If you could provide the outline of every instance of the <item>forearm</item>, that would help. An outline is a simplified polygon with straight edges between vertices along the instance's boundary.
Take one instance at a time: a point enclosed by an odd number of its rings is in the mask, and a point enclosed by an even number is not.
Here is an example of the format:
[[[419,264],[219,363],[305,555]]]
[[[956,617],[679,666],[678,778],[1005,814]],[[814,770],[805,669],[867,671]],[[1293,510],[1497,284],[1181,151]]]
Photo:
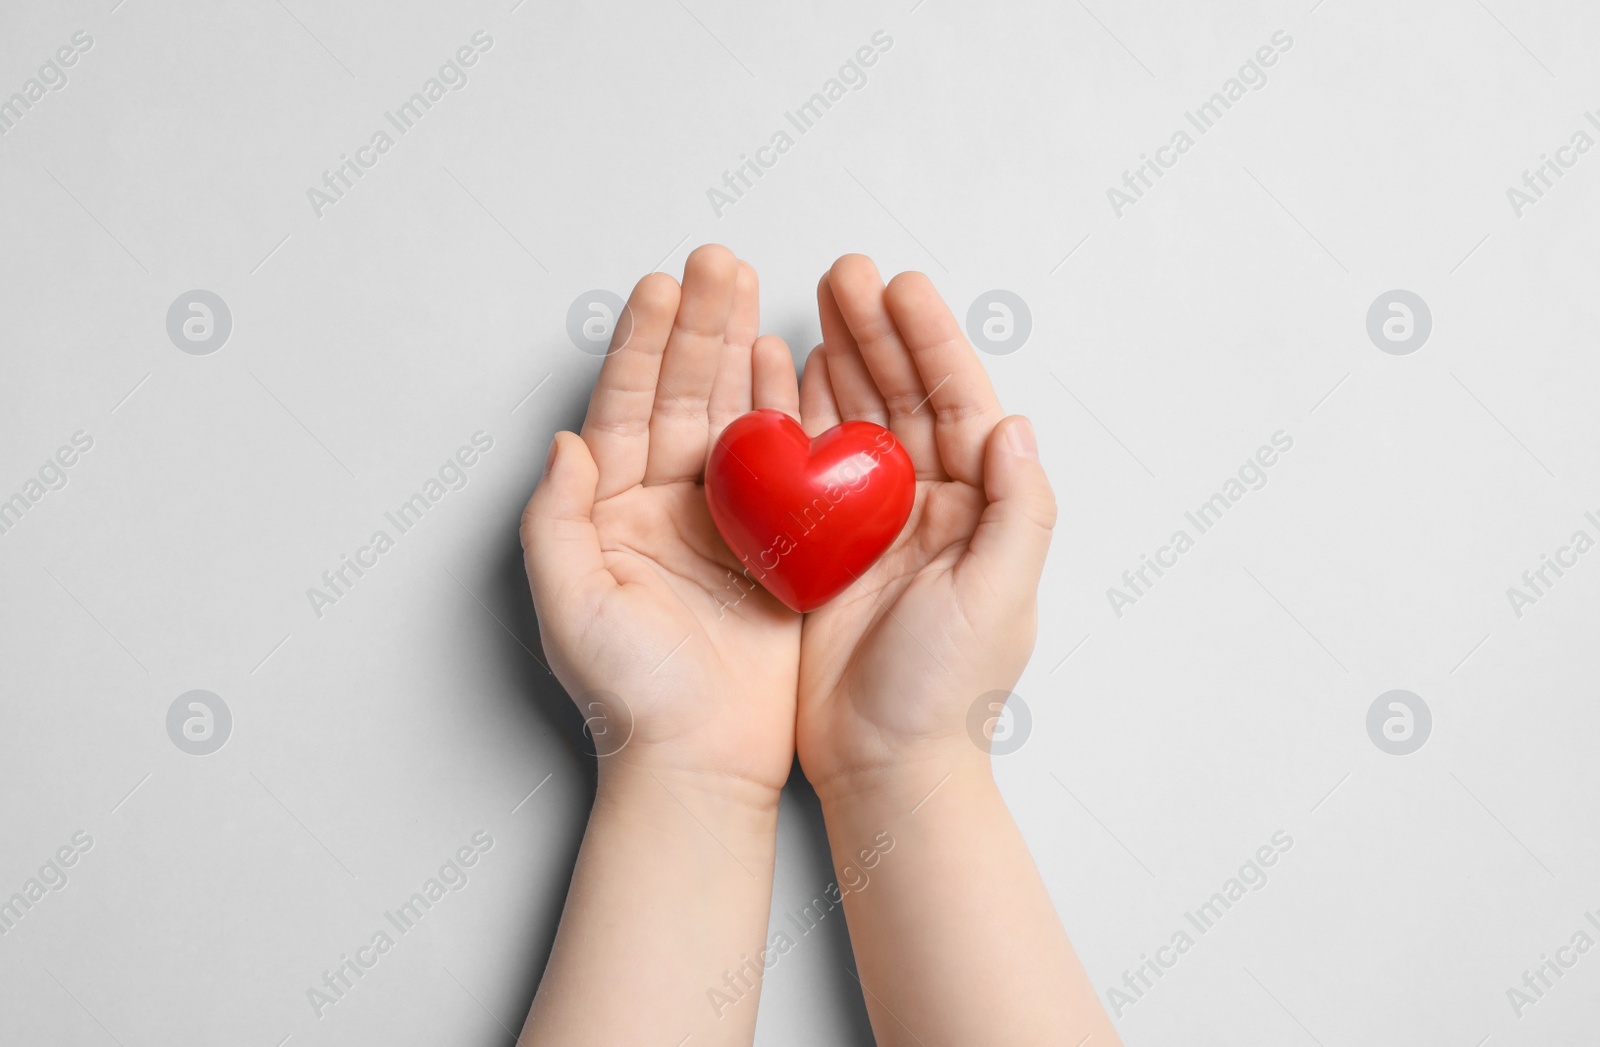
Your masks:
[[[753,1038],[758,982],[726,984],[725,973],[739,969],[742,956],[758,956],[764,942],[771,897],[777,814],[777,793],[747,782],[620,764],[602,764],[601,781],[550,958],[520,1042],[523,1047],[675,1045],[689,1037],[693,1045],[748,1045]]]
[[[860,978],[879,1046],[933,1047],[1004,1042],[1009,1045],[1053,1045],[1106,1047],[1120,1042],[1071,947],[1025,843],[993,781],[986,753],[952,751],[903,766],[829,784],[822,799],[830,846],[843,879],[851,861],[883,831],[893,837],[894,847],[879,859],[865,888],[846,894],[844,902]]]

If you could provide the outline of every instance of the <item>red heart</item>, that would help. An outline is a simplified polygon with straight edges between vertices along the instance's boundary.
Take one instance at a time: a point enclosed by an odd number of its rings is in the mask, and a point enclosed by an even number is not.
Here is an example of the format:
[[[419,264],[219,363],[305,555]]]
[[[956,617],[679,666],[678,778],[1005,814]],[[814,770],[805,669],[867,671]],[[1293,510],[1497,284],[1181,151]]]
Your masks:
[[[915,470],[907,451],[889,430],[867,421],[847,421],[810,440],[791,417],[777,410],[757,410],[741,416],[726,427],[711,450],[705,472],[706,500],[718,531],[746,568],[744,572],[793,610],[804,613],[821,606],[843,591],[887,550],[909,518],[915,496]]]

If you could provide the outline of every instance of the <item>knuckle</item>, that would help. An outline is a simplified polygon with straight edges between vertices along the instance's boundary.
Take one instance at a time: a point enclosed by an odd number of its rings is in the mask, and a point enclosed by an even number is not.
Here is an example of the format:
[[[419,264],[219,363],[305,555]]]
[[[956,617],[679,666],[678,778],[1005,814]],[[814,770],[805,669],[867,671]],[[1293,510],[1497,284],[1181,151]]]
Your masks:
[[[532,552],[539,523],[539,519],[535,505],[536,494],[525,506],[522,512],[519,523],[519,537],[524,553]]]
[[[991,431],[998,419],[990,419],[995,412],[988,406],[971,400],[959,400],[939,406],[936,410],[936,420],[940,425],[949,427],[958,426],[974,420],[981,422]]]
[[[630,415],[626,417],[598,417],[587,420],[585,424],[586,432],[622,438],[631,438],[641,436],[649,432],[649,416]]]
[[[1052,532],[1058,520],[1058,508],[1056,500],[1048,485],[1044,485],[1038,490],[1030,493],[1021,500],[1020,506],[1023,516],[1034,525],[1045,532]]]
[[[908,417],[917,413],[926,400],[926,396],[918,396],[915,392],[905,391],[885,395],[885,404],[891,417],[899,418]]]

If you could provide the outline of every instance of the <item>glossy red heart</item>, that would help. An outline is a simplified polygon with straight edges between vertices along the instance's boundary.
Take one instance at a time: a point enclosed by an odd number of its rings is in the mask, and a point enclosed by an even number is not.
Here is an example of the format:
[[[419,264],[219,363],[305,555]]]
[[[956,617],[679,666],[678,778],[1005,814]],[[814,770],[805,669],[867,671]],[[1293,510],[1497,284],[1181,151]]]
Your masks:
[[[720,534],[745,566],[745,573],[793,610],[804,613],[821,606],[846,589],[888,549],[908,519],[915,499],[915,470],[907,451],[889,430],[867,421],[846,421],[811,440],[790,416],[775,410],[759,410],[742,415],[726,427],[711,450],[705,473],[705,490],[710,513]]]

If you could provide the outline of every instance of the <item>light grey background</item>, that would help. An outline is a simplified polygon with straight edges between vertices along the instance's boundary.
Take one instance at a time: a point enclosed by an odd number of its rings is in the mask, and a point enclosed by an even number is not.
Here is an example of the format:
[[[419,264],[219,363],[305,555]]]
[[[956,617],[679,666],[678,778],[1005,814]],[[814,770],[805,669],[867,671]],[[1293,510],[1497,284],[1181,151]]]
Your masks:
[[[599,362],[565,337],[568,305],[594,287],[623,292],[653,265],[675,273],[695,243],[726,242],[761,271],[766,328],[811,347],[816,275],[846,249],[931,274],[959,314],[992,287],[1027,301],[1034,329],[1020,351],[984,358],[1008,408],[1034,417],[1064,512],[1045,582],[1038,652],[1017,690],[1032,711],[1032,735],[996,769],[1101,997],[1281,829],[1295,841],[1270,874],[1117,1022],[1129,1044],[1580,1044],[1600,1017],[1600,952],[1587,955],[1519,1018],[1506,992],[1600,911],[1596,679],[1600,552],[1590,552],[1519,618],[1505,592],[1600,512],[1594,276],[1600,154],[1585,156],[1519,217],[1506,193],[1600,108],[1600,12],[1589,4],[1499,0],[1277,2],[747,5],[721,0],[573,4],[99,0],[0,7],[0,97],[8,97],[80,29],[95,43],[0,142],[0,498],[10,498],[79,429],[95,444],[0,542],[0,899],[18,890],[79,829],[94,846],[0,942],[0,1042],[98,1044],[506,1043],[521,1020],[549,944],[593,784],[573,714],[536,660],[514,525],[553,431],[576,424]],[[840,921],[785,956],[763,991],[760,1044],[869,1043]],[[305,994],[478,829],[495,840],[470,878],[319,1020]],[[480,29],[494,40],[469,77],[319,219],[305,193]],[[479,429],[494,449],[320,621],[305,595]],[[1295,446],[1138,602],[1116,617],[1106,594],[1279,429]],[[869,74],[720,218],[706,193],[881,29],[894,41]],[[1281,29],[1294,43],[1246,96],[1121,218],[1106,194]],[[813,800],[786,797],[773,919],[813,899],[831,877]],[[1416,692],[1432,710],[1432,737],[1411,756],[1384,753],[1367,735],[1367,707],[1392,688]],[[167,334],[168,307],[196,287],[219,294],[233,313],[229,341],[211,356],[181,353]],[[194,757],[168,740],[168,706],[195,688],[222,697],[234,721],[221,751]],[[1366,334],[1369,305],[1399,287],[1431,307],[1432,336],[1411,355],[1382,353]]]

